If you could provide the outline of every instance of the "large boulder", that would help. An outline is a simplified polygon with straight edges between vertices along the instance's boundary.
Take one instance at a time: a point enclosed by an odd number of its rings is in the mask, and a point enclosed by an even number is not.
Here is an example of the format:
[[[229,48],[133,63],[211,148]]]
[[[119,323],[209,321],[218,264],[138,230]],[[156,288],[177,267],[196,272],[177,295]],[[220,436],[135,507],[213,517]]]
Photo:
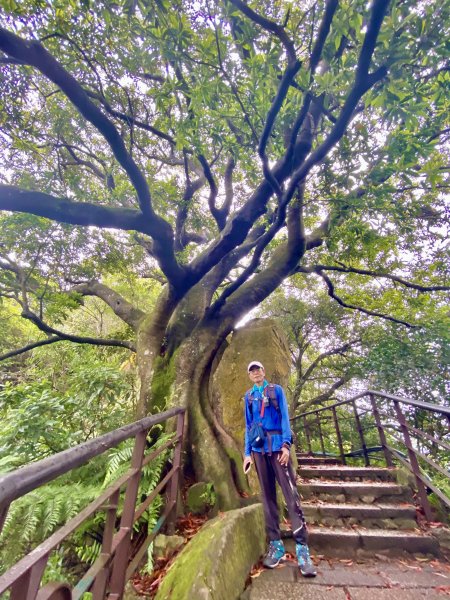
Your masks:
[[[250,388],[250,382],[246,371],[248,363],[252,360],[258,360],[265,366],[267,381],[280,384],[286,387],[288,382],[291,362],[288,343],[284,334],[277,322],[272,319],[254,319],[241,328],[235,330],[213,376],[212,389],[213,408],[218,421],[243,452],[244,436],[244,407],[243,400],[246,390]]]
[[[224,600],[237,600],[242,592],[250,569],[263,553],[265,545],[265,532],[262,505],[256,504],[248,507],[227,512],[206,523],[175,559],[159,587],[155,600]]]

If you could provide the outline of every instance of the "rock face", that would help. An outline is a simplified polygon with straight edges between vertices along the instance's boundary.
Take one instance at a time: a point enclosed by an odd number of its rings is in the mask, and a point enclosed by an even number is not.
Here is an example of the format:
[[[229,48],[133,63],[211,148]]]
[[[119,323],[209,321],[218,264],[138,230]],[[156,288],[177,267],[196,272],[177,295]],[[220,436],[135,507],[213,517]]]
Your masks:
[[[257,360],[264,365],[268,381],[286,386],[288,382],[291,359],[287,340],[279,325],[272,319],[255,319],[234,332],[214,374],[211,393],[214,411],[219,422],[225,430],[234,440],[238,446],[243,452],[244,436],[244,411],[243,398],[246,391],[251,387],[246,370],[248,363],[252,360]]]
[[[158,558],[169,557],[175,552],[182,546],[184,545],[186,541],[184,537],[177,535],[168,536],[163,534],[158,534],[153,543],[153,554],[154,558]]]
[[[215,505],[215,493],[212,484],[204,482],[197,482],[188,489],[186,501],[186,506],[189,512],[196,514],[203,514],[209,511]]]
[[[430,531],[432,536],[438,539],[441,549],[446,552],[450,552],[450,528],[443,526],[442,527],[434,528]]]
[[[248,507],[227,512],[206,523],[182,551],[171,566],[158,590],[155,600],[195,600],[231,600],[239,597],[244,588],[246,579],[251,567],[263,553],[265,545],[265,533],[262,506],[257,504]]]

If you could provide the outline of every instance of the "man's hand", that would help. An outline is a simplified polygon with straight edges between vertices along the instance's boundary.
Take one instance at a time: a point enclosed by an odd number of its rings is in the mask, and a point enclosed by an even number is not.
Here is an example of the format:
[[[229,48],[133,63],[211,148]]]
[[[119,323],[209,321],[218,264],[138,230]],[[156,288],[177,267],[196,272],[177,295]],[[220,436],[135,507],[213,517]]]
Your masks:
[[[285,447],[282,447],[281,451],[278,457],[278,459],[279,463],[283,466],[287,466],[289,460],[290,454],[289,449]]]
[[[253,460],[251,456],[246,456],[243,462],[243,470],[245,474],[247,474],[253,463]]]

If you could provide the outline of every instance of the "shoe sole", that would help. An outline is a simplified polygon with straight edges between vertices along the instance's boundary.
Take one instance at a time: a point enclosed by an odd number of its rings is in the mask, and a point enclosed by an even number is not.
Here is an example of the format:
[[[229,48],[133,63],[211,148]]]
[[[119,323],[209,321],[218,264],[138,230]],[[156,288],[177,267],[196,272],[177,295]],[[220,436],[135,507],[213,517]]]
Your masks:
[[[317,576],[317,574],[316,572],[312,573],[304,573],[300,568],[300,572],[303,577],[308,578],[313,578]]]
[[[263,565],[265,568],[269,568],[271,569],[275,568],[282,562],[284,562],[284,556],[280,558],[276,564],[271,565],[267,565],[263,563]]]

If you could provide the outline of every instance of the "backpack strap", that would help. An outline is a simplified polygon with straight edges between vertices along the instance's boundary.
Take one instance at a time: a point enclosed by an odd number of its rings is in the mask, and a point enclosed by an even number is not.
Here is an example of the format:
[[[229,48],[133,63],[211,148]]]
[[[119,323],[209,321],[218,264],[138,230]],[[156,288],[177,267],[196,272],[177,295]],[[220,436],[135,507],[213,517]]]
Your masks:
[[[266,387],[264,391],[265,394],[267,398],[269,398],[270,402],[275,409],[279,412],[280,412],[280,410],[278,400],[276,394],[275,384],[269,383]]]
[[[275,384],[269,383],[264,390],[264,394],[269,400],[271,405],[280,413],[279,403],[277,398]],[[253,399],[253,388],[250,388],[246,393],[247,402],[251,402]],[[262,408],[262,412],[261,416],[263,416],[264,412]]]
[[[253,400],[253,387],[246,392],[245,398],[246,397],[247,398],[247,402],[249,402],[249,405]],[[264,402],[261,402],[260,415],[261,419],[264,415],[265,409]]]

